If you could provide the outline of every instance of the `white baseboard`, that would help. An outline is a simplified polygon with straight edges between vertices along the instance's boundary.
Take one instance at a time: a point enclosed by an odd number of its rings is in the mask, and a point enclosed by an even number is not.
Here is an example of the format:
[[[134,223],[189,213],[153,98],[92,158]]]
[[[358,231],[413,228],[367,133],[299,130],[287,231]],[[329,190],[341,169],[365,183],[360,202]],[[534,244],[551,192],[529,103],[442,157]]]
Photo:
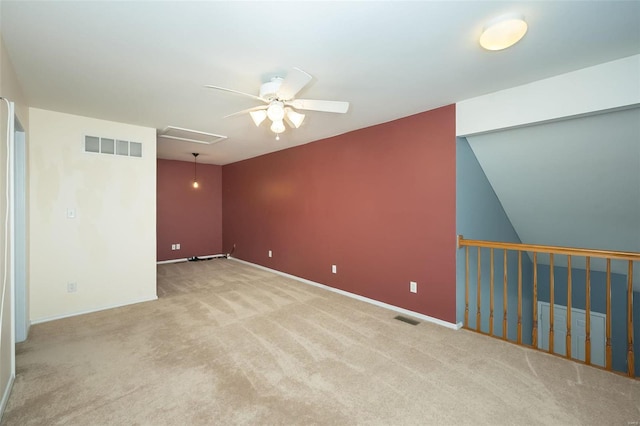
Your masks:
[[[134,304],[157,300],[158,298],[156,294],[154,296],[146,298],[128,301],[128,302],[105,306],[93,309],[75,312],[67,314],[59,315],[48,317],[39,318],[31,320],[31,325],[47,322],[70,317],[92,313],[115,308],[126,306]]]
[[[155,262],[159,265],[160,264],[164,264],[177,263],[184,262],[188,261],[188,258],[181,258],[177,259],[173,259],[169,260],[159,261]]]
[[[12,388],[15,378],[15,372],[10,375],[9,381],[8,381],[3,393],[2,399],[0,402],[0,420],[1,420],[5,410]]]
[[[229,258],[232,260],[274,273],[279,275],[294,279],[300,282],[324,289],[349,297],[368,303],[387,309],[410,316],[451,329],[458,330],[462,327],[462,322],[456,323],[452,323],[433,317],[412,311],[372,299],[319,283],[289,274],[260,265],[232,257]]]

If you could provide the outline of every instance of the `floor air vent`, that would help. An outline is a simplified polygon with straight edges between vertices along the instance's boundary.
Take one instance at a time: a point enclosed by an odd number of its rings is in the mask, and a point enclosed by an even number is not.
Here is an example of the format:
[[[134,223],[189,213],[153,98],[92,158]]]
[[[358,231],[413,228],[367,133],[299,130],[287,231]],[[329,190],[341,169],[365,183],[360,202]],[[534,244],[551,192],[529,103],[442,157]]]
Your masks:
[[[394,319],[407,323],[413,325],[418,325],[420,322],[410,318],[402,316],[399,315],[399,316],[394,317]]]

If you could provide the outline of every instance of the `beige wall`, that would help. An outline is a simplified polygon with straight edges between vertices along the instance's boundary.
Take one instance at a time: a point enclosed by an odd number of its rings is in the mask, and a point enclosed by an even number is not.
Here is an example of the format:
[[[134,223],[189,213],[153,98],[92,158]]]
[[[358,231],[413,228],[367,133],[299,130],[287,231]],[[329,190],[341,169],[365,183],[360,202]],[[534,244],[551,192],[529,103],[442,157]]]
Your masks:
[[[29,297],[27,309],[31,320],[35,322],[156,298],[155,253],[156,192],[155,187],[156,163],[155,130],[29,108],[0,34],[0,95],[14,101],[17,118],[26,132],[27,156],[27,219],[27,287]],[[112,158],[82,153],[82,139],[85,133],[143,142],[143,158]],[[5,404],[12,381],[12,295],[7,282],[0,328],[0,396]],[[0,106],[0,217],[2,224],[7,208],[4,193],[6,186],[6,133],[7,109],[3,101]],[[12,266],[4,268],[4,243],[7,232],[0,225],[0,284],[5,270],[9,278]],[[78,284],[78,293],[67,294],[65,287],[70,280]],[[66,219],[66,208],[76,208],[77,220]]]
[[[30,178],[30,309],[32,323],[156,298],[156,138],[155,129],[124,124],[31,108],[29,112],[30,118],[29,164]],[[85,153],[83,147],[84,135],[90,135],[141,142],[143,146],[143,158]],[[71,282],[77,283],[77,292],[68,294],[66,285]],[[75,209],[76,219],[67,218],[67,209]]]
[[[6,130],[8,110],[4,101],[0,101],[0,214],[2,226],[0,226],[0,285],[0,289],[4,289],[4,303],[2,307],[2,317],[0,317],[0,395],[2,399],[2,404],[6,402],[12,377],[12,342],[11,338],[13,325],[11,318],[12,313],[11,302],[13,296],[11,291],[9,279],[11,272],[11,265],[4,266],[5,253],[3,244],[8,235],[4,227],[5,214],[8,207],[5,200],[6,182],[7,143]],[[27,103],[10,60],[7,54],[1,35],[0,36],[0,95],[14,102],[17,116],[22,125],[26,128],[29,122]],[[7,277],[6,288],[3,284],[5,273]]]

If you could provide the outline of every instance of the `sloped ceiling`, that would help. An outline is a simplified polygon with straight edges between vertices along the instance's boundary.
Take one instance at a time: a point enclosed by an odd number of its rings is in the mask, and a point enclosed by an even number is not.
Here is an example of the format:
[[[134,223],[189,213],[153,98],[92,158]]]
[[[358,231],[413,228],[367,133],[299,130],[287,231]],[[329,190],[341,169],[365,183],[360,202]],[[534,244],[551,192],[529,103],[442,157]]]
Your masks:
[[[526,243],[640,252],[640,108],[635,108],[467,137],[468,141],[522,242]],[[614,272],[626,273],[626,264],[613,262]],[[634,289],[640,292],[640,275],[636,269],[634,276]],[[596,261],[593,269],[604,270],[604,264]]]

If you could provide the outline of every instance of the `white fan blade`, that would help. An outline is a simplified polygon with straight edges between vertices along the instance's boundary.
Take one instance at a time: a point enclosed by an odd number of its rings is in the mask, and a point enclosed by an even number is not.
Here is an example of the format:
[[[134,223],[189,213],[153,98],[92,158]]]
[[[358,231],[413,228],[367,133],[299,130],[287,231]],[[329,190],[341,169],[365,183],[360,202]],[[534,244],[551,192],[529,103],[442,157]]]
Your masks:
[[[293,99],[298,92],[312,80],[312,76],[298,68],[293,67],[291,72],[289,72],[278,90],[277,95],[280,100],[288,100]]]
[[[238,115],[245,114],[254,111],[267,109],[270,105],[261,105],[263,106],[258,106],[239,111],[228,115],[224,116],[224,118],[232,117]]]
[[[263,99],[258,96],[253,95],[235,90],[221,87],[212,85],[206,85],[203,87],[214,89],[225,91],[242,95],[264,102],[268,102],[269,101]]]
[[[336,113],[347,113],[349,106],[349,102],[339,101],[312,100],[310,99],[296,99],[290,102],[286,102],[286,104],[292,106],[297,109],[318,111]]]

